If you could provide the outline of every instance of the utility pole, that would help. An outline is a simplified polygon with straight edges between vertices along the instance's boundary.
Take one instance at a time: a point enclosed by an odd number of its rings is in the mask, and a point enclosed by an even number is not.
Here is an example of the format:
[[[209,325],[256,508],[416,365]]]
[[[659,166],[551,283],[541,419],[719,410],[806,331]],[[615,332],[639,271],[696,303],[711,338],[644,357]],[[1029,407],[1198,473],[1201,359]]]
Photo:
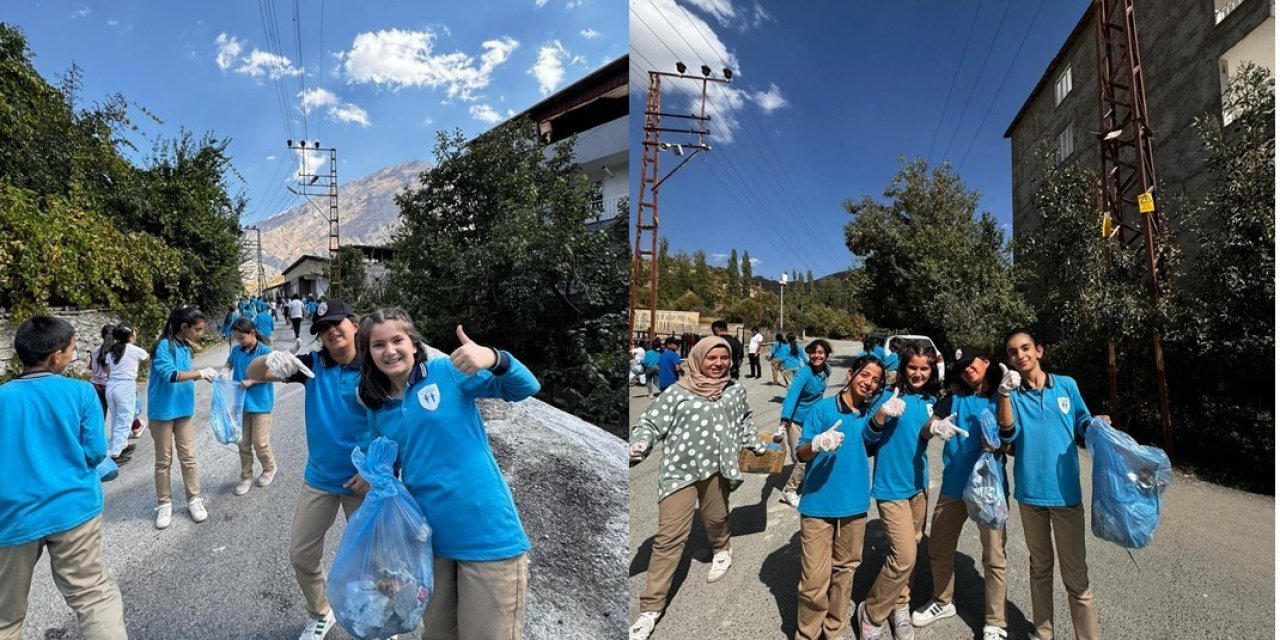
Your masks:
[[[250,247],[250,251],[254,253],[256,261],[255,276],[257,288],[257,297],[261,298],[265,287],[265,274],[262,263],[261,229],[256,225],[243,228],[246,231],[255,231],[255,238]]]
[[[1113,252],[1130,250],[1139,241],[1144,242],[1149,276],[1148,290],[1152,306],[1156,307],[1162,295],[1161,286],[1164,279],[1155,243],[1164,223],[1156,210],[1153,194],[1156,184],[1154,157],[1143,68],[1139,51],[1137,21],[1133,0],[1094,0],[1098,67],[1101,167],[1101,201],[1104,233],[1114,237],[1115,245],[1108,244],[1108,264]],[[1170,458],[1174,457],[1168,389],[1160,334],[1157,327],[1152,336],[1156,383],[1165,449]],[[1107,346],[1111,409],[1114,414],[1128,413],[1151,398],[1141,398],[1129,407],[1121,408],[1115,343],[1113,339]]]
[[[631,275],[628,345],[635,339],[638,294],[647,259],[648,269],[649,300],[647,305],[649,316],[648,337],[651,341],[656,335],[658,272],[657,258],[659,219],[658,197],[661,184],[700,152],[711,150],[703,138],[710,135],[707,126],[711,118],[706,113],[706,101],[709,82],[729,83],[733,75],[730,69],[723,69],[723,79],[711,77],[712,70],[706,65],[701,66],[702,76],[686,75],[687,66],[680,62],[676,62],[677,73],[648,71],[649,85],[645,110],[642,165],[636,214],[636,230]],[[695,114],[662,113],[661,108],[661,81],[664,77],[701,83],[700,113]],[[668,150],[685,158],[665,176],[659,177],[659,152]],[[661,121],[663,117],[692,121],[689,129],[663,127]],[[683,136],[678,144],[661,140],[664,133]]]
[[[779,331],[784,331],[785,323],[784,318],[785,287],[789,278],[785,272],[780,275],[780,304],[779,327]]]
[[[341,297],[340,273],[337,257],[339,246],[339,222],[337,168],[337,155],[336,148],[321,148],[319,141],[313,141],[313,146],[308,149],[306,140],[300,141],[296,146],[292,140],[287,140],[288,149],[299,151],[303,164],[303,170],[297,174],[298,189],[287,187],[290,192],[305,197],[308,201],[329,223],[328,258],[329,298]],[[307,167],[307,150],[328,152],[328,171],[323,171],[324,167]],[[327,201],[327,208],[322,208],[312,200],[312,196],[325,197]]]

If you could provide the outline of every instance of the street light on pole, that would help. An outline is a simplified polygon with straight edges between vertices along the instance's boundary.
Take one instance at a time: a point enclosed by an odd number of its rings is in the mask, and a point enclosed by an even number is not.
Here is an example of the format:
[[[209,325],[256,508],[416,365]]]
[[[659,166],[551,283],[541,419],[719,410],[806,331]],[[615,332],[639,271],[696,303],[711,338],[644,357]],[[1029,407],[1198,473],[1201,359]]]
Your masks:
[[[779,329],[784,330],[785,323],[784,320],[784,311],[785,287],[788,281],[788,275],[784,272],[780,277],[781,290],[780,291],[780,306]]]

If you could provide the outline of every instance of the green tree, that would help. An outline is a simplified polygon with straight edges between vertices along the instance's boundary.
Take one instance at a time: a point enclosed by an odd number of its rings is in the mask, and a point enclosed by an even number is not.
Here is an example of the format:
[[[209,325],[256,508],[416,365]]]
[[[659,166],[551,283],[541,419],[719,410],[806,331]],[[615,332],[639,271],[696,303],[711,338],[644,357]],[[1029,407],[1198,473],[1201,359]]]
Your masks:
[[[334,259],[338,277],[334,291],[329,292],[331,297],[341,297],[345,300],[356,301],[363,299],[366,295],[366,273],[364,255],[362,251],[354,247],[348,246],[339,247],[337,254]]]
[[[688,290],[693,292],[703,301],[715,300],[714,289],[714,282],[710,268],[708,264],[705,252],[701,250],[696,250],[693,255],[692,271],[690,277]]]
[[[753,278],[753,266],[748,250],[743,250],[741,268],[742,275],[741,279],[742,297],[750,297],[751,293],[751,286]]]
[[[731,253],[729,257],[726,269],[726,284],[724,292],[723,301],[727,303],[737,297],[741,289],[741,277],[739,269],[738,255],[736,249],[731,249]]]

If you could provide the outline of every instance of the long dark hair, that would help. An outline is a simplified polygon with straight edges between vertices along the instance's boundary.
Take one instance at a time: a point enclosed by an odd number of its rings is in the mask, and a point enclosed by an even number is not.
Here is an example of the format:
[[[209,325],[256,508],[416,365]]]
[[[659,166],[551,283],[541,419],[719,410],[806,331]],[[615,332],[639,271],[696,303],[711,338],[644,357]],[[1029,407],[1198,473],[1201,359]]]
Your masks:
[[[791,355],[794,357],[798,357],[800,352],[797,341],[797,336],[793,333],[787,333],[786,339],[791,349]]]
[[[258,341],[270,346],[270,340],[258,332],[254,321],[246,317],[241,317],[232,322],[231,331],[248,334],[252,333]]]
[[[102,344],[98,349],[97,362],[99,366],[107,366],[106,357],[107,353],[110,348],[106,342],[111,339],[116,325],[107,324],[103,326],[101,330]]]
[[[907,368],[911,359],[918,356],[923,356],[928,360],[930,371],[929,377],[920,392],[923,397],[937,397],[942,387],[938,369],[935,364],[938,354],[934,348],[923,342],[911,342],[899,350],[899,358],[897,380],[894,386],[902,393],[909,392],[907,377]]]
[[[381,408],[390,398],[391,383],[389,377],[376,367],[370,349],[372,328],[387,321],[399,321],[405,333],[415,345],[414,366],[422,365],[427,359],[428,353],[425,342],[414,326],[411,318],[407,312],[397,307],[378,309],[365,316],[361,321],[357,338],[362,356],[361,365],[361,378],[357,392],[360,401],[367,407],[375,410]]]
[[[832,353],[832,348],[829,342],[824,339],[819,338],[809,343],[804,349],[806,353],[810,355],[819,348],[822,348],[827,356],[830,357]],[[829,370],[830,366],[828,362],[824,362],[823,367]],[[812,364],[809,365],[812,369]]]
[[[168,339],[171,350],[176,350],[176,334],[181,330],[183,325],[192,326],[205,319],[204,314],[194,306],[180,305],[172,310],[152,351],[153,357],[160,343]],[[184,342],[183,346],[191,346]]]
[[[844,387],[847,388],[851,385],[858,375],[866,366],[874,364],[882,369],[882,379],[879,387],[864,399],[857,409],[861,409],[869,406],[882,395],[884,388],[884,366],[882,361],[873,355],[868,354],[856,358],[851,365],[850,369],[849,378]]]
[[[112,363],[119,363],[126,349],[130,339],[134,333],[134,329],[126,323],[123,322],[113,328],[112,335],[114,341],[109,350],[111,357]],[[103,356],[100,351],[100,358]]]

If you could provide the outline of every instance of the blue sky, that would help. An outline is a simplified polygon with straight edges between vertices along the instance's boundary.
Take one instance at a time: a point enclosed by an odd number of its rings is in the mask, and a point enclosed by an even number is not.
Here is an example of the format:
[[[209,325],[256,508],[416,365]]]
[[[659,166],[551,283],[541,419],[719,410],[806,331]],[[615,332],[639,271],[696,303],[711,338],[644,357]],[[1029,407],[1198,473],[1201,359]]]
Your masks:
[[[661,236],[669,240],[673,251],[702,249],[722,266],[731,248],[750,251],[756,274],[776,279],[781,272],[812,270],[816,278],[848,267],[853,259],[843,244],[843,226],[852,218],[839,206],[845,198],[880,197],[899,167],[898,157],[928,157],[933,165],[949,158],[969,187],[980,191],[979,211],[990,211],[1003,226],[1011,222],[1010,142],[1001,136],[1088,5],[1090,0],[1002,0],[879,2],[761,2],[743,0],[631,0],[632,114],[643,110],[649,69],[674,72],[676,58],[695,70],[704,62],[717,71],[727,64],[735,73],[731,86],[711,89],[712,151],[689,162],[661,186]],[[663,111],[689,113],[690,92],[701,94],[700,82],[669,80],[664,84]],[[639,176],[641,118],[632,117],[632,176]],[[663,176],[681,160],[667,151],[658,161]],[[663,126],[684,127],[671,119]]]
[[[145,156],[154,138],[175,136],[181,127],[231,139],[230,152],[243,181],[233,180],[232,191],[244,190],[251,200],[245,223],[273,215],[297,202],[283,188],[301,161],[285,147],[286,139],[315,141],[338,148],[340,183],[406,160],[430,160],[436,130],[460,128],[469,136],[484,131],[627,51],[625,6],[615,0],[529,0],[475,3],[430,2],[250,1],[205,2],[79,1],[42,0],[35,2],[5,2],[0,20],[19,26],[25,33],[39,72],[51,83],[74,62],[83,69],[82,102],[91,103],[118,92],[165,121],[160,127],[135,110],[133,119],[144,131],[131,137]],[[274,7],[273,29],[264,28],[262,7]]]

